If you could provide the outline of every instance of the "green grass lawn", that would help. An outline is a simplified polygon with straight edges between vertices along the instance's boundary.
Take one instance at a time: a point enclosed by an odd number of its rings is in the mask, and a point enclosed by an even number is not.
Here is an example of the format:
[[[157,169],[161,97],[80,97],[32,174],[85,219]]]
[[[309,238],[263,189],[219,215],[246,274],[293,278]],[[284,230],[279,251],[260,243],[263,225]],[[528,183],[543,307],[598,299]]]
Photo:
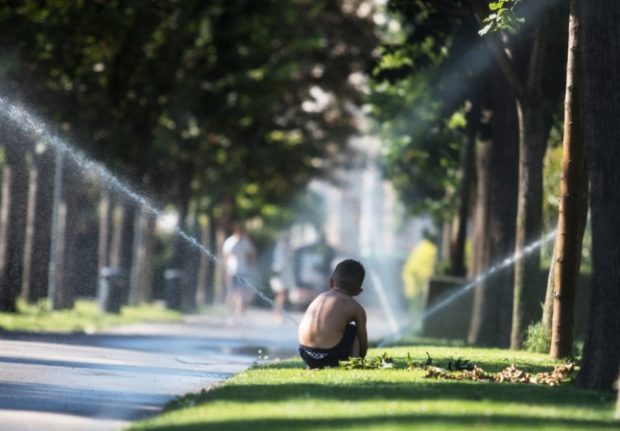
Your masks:
[[[22,301],[18,301],[18,313],[0,313],[0,330],[11,331],[27,331],[40,332],[44,331],[57,332],[94,332],[105,327],[110,326],[148,321],[181,320],[181,314],[177,312],[166,310],[163,306],[155,304],[146,304],[134,307],[123,307],[120,314],[102,313],[94,301],[77,300],[73,309],[56,311],[50,311],[45,300],[36,305],[28,305]]]
[[[407,353],[418,363],[426,362],[428,352],[436,365],[445,366],[450,359],[465,358],[489,372],[497,372],[512,364],[532,372],[550,371],[554,363],[544,355],[524,352],[451,346],[407,346],[372,350],[370,357],[386,352],[396,360],[394,369],[357,370],[331,369],[313,371],[304,369],[300,360],[293,359],[256,367],[239,374],[212,390],[184,397],[172,403],[163,415],[133,425],[132,430],[302,431],[331,430],[522,430],[526,429],[547,430],[595,430],[620,429],[620,424],[613,420],[613,394],[580,390],[569,382],[555,387],[529,384],[442,380],[425,378],[426,371],[421,368],[405,369]]]

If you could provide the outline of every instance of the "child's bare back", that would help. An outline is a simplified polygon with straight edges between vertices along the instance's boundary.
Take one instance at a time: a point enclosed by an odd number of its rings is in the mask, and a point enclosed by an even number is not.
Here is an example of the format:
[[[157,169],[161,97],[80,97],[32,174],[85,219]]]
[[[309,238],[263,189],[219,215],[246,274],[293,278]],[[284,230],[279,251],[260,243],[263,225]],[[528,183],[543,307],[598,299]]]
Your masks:
[[[361,326],[365,323],[361,317],[365,314],[363,308],[348,294],[334,288],[321,294],[310,304],[299,326],[299,338],[300,344],[311,347],[323,348],[327,349],[335,346],[342,338],[346,325],[351,322],[355,322],[356,327]]]
[[[300,324],[298,333],[300,346],[299,350],[302,357],[311,368],[321,368],[325,366],[337,366],[339,361],[352,356],[357,357],[365,357],[367,350],[366,314],[363,308],[353,297],[359,295],[362,291],[361,287],[365,273],[363,267],[359,262],[352,260],[345,260],[337,265],[330,279],[330,290],[319,295],[309,306]]]

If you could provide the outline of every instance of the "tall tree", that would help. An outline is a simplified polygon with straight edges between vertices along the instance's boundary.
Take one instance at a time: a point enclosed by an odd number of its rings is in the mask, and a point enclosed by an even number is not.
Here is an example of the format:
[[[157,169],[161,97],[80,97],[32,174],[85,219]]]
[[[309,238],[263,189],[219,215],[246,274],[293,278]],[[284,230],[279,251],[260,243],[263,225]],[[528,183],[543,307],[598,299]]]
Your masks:
[[[543,107],[543,72],[545,65],[549,35],[545,25],[549,22],[550,4],[532,1],[518,2],[524,6],[518,10],[525,20],[527,31],[522,30],[515,35],[514,22],[505,22],[509,14],[490,14],[488,0],[471,0],[473,8],[479,20],[484,26],[482,32],[486,32],[490,46],[494,53],[496,60],[509,84],[516,103],[519,126],[519,186],[515,254],[520,257],[515,264],[514,292],[511,337],[511,348],[518,349],[522,346],[525,330],[535,317],[537,291],[540,283],[540,249],[533,250],[528,254],[523,253],[527,246],[541,238],[542,229],[543,161],[548,133],[551,125],[549,121],[545,121]],[[502,1],[490,3],[493,8],[504,8],[510,1]],[[498,32],[488,34],[494,29]]]
[[[551,357],[557,359],[571,354],[573,346],[575,299],[582,253],[582,243],[587,215],[587,168],[583,138],[580,84],[582,79],[578,72],[580,52],[577,30],[579,26],[579,13],[577,0],[570,0],[570,9],[566,88],[564,107],[564,125],[561,190],[557,234],[552,269],[555,273],[553,278],[554,290],[553,322],[551,336]]]
[[[24,134],[10,132],[3,125],[1,138],[4,142],[7,166],[10,171],[8,193],[8,214],[6,230],[6,239],[5,262],[1,279],[0,294],[0,311],[17,312],[17,299],[22,287],[23,266],[26,226],[26,220],[28,201],[28,176],[29,170],[26,163],[26,155],[30,146]]]
[[[388,3],[388,10],[403,23],[401,36],[386,36],[382,49],[382,55],[373,71],[373,86],[370,100],[375,107],[372,113],[380,125],[379,130],[387,144],[385,166],[387,175],[392,181],[408,209],[414,213],[424,212],[432,214],[437,225],[451,226],[456,219],[454,236],[446,228],[445,249],[450,265],[448,272],[455,275],[464,275],[464,242],[470,211],[469,196],[472,186],[474,163],[474,148],[476,131],[471,122],[465,119],[478,109],[474,88],[480,78],[480,63],[473,60],[477,53],[475,46],[477,24],[470,13],[460,9],[461,5],[446,9],[437,6],[433,0],[414,2],[394,0]]]
[[[98,247],[98,277],[102,274],[103,270],[109,266],[110,256],[110,233],[111,217],[112,211],[110,193],[104,184],[101,189],[99,208],[99,224]]]
[[[2,191],[0,211],[0,274],[3,273],[6,266],[7,238],[8,229],[7,231],[9,217],[10,199],[11,173],[11,169],[5,162],[2,167]]]
[[[514,251],[517,189],[518,185],[518,130],[516,109],[509,85],[493,61],[490,51],[478,37],[478,25],[471,12],[468,2],[453,2],[450,6],[443,2],[430,0],[421,2],[390,1],[391,8],[402,14],[407,37],[399,56],[398,46],[389,45],[382,63],[385,76],[394,80],[409,76],[419,85],[411,88],[403,87],[391,91],[397,101],[403,101],[404,112],[393,114],[395,103],[388,104],[378,98],[379,106],[386,118],[381,119],[382,129],[390,124],[392,134],[397,131],[395,118],[402,117],[405,124],[413,130],[406,146],[404,137],[392,144],[394,163],[389,158],[392,154],[388,152],[388,172],[406,201],[418,207],[419,201],[432,203],[425,210],[439,210],[446,214],[450,207],[436,204],[442,193],[435,190],[436,184],[451,184],[448,173],[454,169],[446,160],[449,153],[438,150],[442,141],[437,135],[439,121],[434,116],[430,126],[415,127],[425,123],[414,116],[412,106],[433,107],[437,101],[421,99],[420,83],[432,75],[429,85],[438,87],[434,92],[445,105],[444,112],[451,115],[455,105],[466,103],[472,107],[466,112],[465,143],[477,137],[480,141],[476,150],[477,170],[477,187],[473,233],[474,261],[471,276],[482,275],[490,268],[499,263]],[[471,342],[483,345],[507,346],[511,323],[513,272],[509,269],[498,273],[477,285],[469,337]],[[453,247],[451,273],[460,273],[459,265],[459,248]],[[448,57],[432,55],[434,49],[448,53]],[[468,188],[465,180],[454,185],[462,190]],[[463,222],[464,208],[461,203],[459,219]],[[441,64],[438,71],[428,65]],[[408,97],[417,97],[417,103],[410,101]]]
[[[195,310],[195,296],[192,284],[190,281],[191,273],[190,275],[191,266],[190,264],[192,252],[184,239],[177,235],[174,240],[174,246],[171,264],[172,268],[181,272],[181,280],[180,285],[181,291],[177,292],[181,299],[180,303],[183,310],[191,312]],[[175,204],[178,209],[178,225],[181,230],[187,231],[190,215],[190,206],[192,194],[192,183],[194,168],[192,165],[186,165],[184,168],[178,184],[178,191]]]
[[[484,274],[503,259],[512,254],[515,242],[515,224],[517,208],[518,173],[518,136],[516,132],[518,128],[516,110],[505,79],[501,76],[500,72],[495,65],[486,73],[494,79],[486,79],[489,84],[481,111],[488,113],[483,119],[477,161],[477,195],[473,244],[474,261],[473,276],[479,276]],[[509,346],[509,336],[511,327],[513,272],[510,267],[494,274],[477,285],[475,289],[471,320],[468,337],[469,342],[479,345],[505,347]]]
[[[35,302],[31,299],[33,296],[30,292],[31,282],[30,284],[33,252],[34,226],[34,223],[36,211],[36,199],[38,176],[37,169],[33,166],[30,167],[27,207],[25,242],[23,262],[23,274],[21,292],[21,297],[30,303]]]
[[[80,267],[78,260],[77,240],[79,213],[79,204],[80,179],[71,163],[65,163],[63,173],[62,200],[59,221],[58,240],[60,257],[57,269],[59,275],[56,287],[57,300],[53,302],[52,307],[55,310],[72,308],[75,301],[75,295],[78,288],[79,273]]]
[[[582,59],[581,66],[584,82],[583,92],[584,134],[589,158],[592,240],[592,266],[590,311],[579,380],[580,385],[588,388],[609,390],[617,378],[620,359],[620,289],[620,272],[617,264],[620,260],[620,227],[616,215],[620,209],[620,171],[618,167],[620,160],[620,128],[617,123],[620,112],[620,81],[609,78],[620,76],[620,28],[617,24],[620,19],[620,4],[612,0],[600,0],[596,2],[579,2],[581,14],[581,33]]]
[[[467,227],[469,223],[471,207],[471,198],[475,172],[475,155],[477,131],[477,121],[480,114],[478,102],[470,102],[468,109],[464,134],[464,139],[461,157],[461,173],[458,200],[458,211],[456,231],[451,242],[450,263],[451,275],[461,277],[465,277],[467,273],[465,254],[467,231]]]
[[[335,154],[345,145],[347,136],[355,130],[350,102],[359,103],[362,88],[351,78],[363,72],[376,44],[371,16],[361,17],[355,12],[362,0],[320,0],[309,5],[306,0],[257,2],[241,0],[189,1],[182,4],[159,0],[126,4],[112,2],[52,3],[21,5],[7,4],[0,5],[0,24],[13,29],[0,43],[10,60],[0,74],[29,89],[25,103],[47,102],[36,110],[67,137],[115,170],[120,170],[133,182],[148,186],[158,196],[174,193],[180,166],[192,160],[205,168],[195,193],[219,214],[235,209],[244,217],[277,218],[272,215],[316,174],[328,172]]]
[[[118,268],[123,271],[126,287],[124,298],[125,304],[129,297],[129,282],[133,266],[137,263],[134,260],[134,255],[135,229],[136,219],[139,218],[139,209],[137,204],[133,201],[127,198],[124,203],[124,211],[121,232],[120,259]]]
[[[47,296],[51,243],[51,228],[52,212],[53,182],[50,177],[50,173],[53,172],[54,155],[52,150],[48,147],[40,146],[36,152],[34,162],[37,175],[35,204],[33,240],[30,273],[30,286],[26,300],[31,303]]]
[[[620,419],[620,389],[618,392],[616,407],[616,410],[615,415],[616,419]]]
[[[140,302],[152,302],[154,294],[153,282],[154,284],[154,245],[155,239],[156,217],[152,214],[143,214],[145,219],[144,226],[144,230],[142,236],[143,240],[141,246],[141,264],[138,268],[140,275],[140,285],[139,289],[140,295]]]

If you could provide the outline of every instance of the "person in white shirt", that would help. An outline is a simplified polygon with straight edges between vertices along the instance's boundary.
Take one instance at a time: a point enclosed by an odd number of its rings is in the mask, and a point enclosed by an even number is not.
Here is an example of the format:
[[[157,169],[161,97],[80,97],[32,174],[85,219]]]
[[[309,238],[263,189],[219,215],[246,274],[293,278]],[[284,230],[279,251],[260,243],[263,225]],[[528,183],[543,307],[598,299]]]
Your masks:
[[[237,222],[233,226],[233,234],[224,241],[223,248],[223,257],[226,271],[225,275],[226,295],[226,301],[229,311],[234,316],[242,316],[254,296],[250,280],[256,259],[256,250],[251,240],[245,233],[243,226]]]

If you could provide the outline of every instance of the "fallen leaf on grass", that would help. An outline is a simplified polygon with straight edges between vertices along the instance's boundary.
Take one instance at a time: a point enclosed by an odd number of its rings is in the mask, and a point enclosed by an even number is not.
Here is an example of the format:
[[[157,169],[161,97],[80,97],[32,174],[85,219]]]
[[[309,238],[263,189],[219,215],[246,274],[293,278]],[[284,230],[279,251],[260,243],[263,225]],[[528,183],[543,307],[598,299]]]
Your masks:
[[[497,373],[488,373],[481,368],[476,366],[471,370],[466,370],[462,372],[451,372],[445,369],[437,367],[429,367],[425,376],[427,378],[437,378],[449,380],[493,381],[500,383],[506,382],[511,383],[523,383],[542,384],[552,386],[557,386],[570,378],[575,368],[573,363],[563,365],[555,366],[552,372],[545,372],[533,374],[520,369],[514,364]]]

